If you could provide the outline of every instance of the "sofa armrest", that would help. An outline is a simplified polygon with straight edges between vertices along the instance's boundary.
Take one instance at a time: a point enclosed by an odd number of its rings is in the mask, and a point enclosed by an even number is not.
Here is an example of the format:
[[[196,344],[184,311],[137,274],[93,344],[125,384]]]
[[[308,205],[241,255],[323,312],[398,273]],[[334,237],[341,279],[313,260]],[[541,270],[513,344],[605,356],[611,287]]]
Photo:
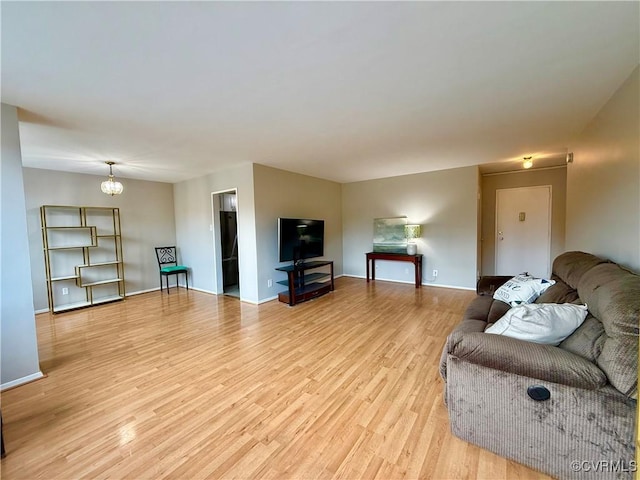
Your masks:
[[[494,292],[501,286],[514,276],[482,276],[478,281],[476,287],[476,291],[478,295],[486,295],[493,296]]]
[[[467,333],[468,334],[450,336],[445,347],[449,354],[465,361],[506,372],[584,389],[597,389],[607,384],[607,377],[598,366],[579,356],[554,346],[538,344],[504,336],[477,332]]]
[[[449,342],[454,343],[464,335],[473,332],[483,332],[487,325],[487,322],[482,320],[467,318],[460,323],[456,327],[449,335],[441,353],[439,365],[439,371],[442,378],[446,381],[446,367],[448,352],[448,346]]]

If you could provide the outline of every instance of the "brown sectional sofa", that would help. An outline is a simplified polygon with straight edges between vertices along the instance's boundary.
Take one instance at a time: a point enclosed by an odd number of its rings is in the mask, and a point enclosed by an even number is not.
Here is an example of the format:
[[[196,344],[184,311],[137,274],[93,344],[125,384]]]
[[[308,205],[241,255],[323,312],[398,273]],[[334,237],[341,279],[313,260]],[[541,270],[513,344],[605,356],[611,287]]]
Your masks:
[[[539,344],[484,332],[486,326],[503,316],[510,306],[492,298],[493,291],[511,277],[487,277],[478,282],[478,295],[469,306],[462,321],[448,337],[442,353],[440,372],[445,382],[445,395],[452,431],[459,438],[558,478],[632,478],[636,468],[635,453],[640,305],[640,277],[611,262],[583,252],[568,252],[555,258],[552,278],[557,282],[542,294],[534,303],[575,303],[587,305],[589,313],[583,324],[558,346]],[[551,394],[548,400],[534,400],[527,393],[530,386],[542,386]]]

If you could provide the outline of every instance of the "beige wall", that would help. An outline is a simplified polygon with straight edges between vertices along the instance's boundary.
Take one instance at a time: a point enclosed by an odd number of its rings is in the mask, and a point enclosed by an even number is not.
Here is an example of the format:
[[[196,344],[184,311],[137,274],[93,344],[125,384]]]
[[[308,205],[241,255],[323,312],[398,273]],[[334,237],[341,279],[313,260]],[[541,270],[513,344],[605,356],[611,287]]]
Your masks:
[[[173,189],[172,184],[119,178],[124,185],[124,193],[118,196],[111,197],[101,192],[100,183],[107,177],[91,175],[27,168],[23,168],[31,261],[31,275],[34,294],[34,308],[38,311],[48,309],[46,281],[39,210],[41,205],[65,205],[118,207],[120,209],[125,277],[125,289],[127,294],[145,291],[159,288],[158,269],[154,248],[156,246],[175,244],[175,231]]]
[[[1,266],[0,313],[0,388],[12,387],[41,377],[33,305],[33,292],[30,274],[30,259],[27,228],[21,152],[17,112],[16,107],[2,104],[1,115],[0,198],[1,214],[0,243],[1,247],[0,262]]]
[[[256,223],[258,257],[258,279],[259,293],[262,300],[276,297],[285,287],[275,282],[287,279],[283,272],[276,272],[274,268],[281,265],[278,257],[277,218],[282,217],[320,219],[325,221],[325,244],[324,259],[334,260],[334,275],[341,275],[343,270],[341,187],[339,183],[254,164],[254,175]],[[268,279],[273,279],[273,285],[268,287]]]
[[[482,176],[482,225],[481,229],[482,275],[495,275],[495,240],[496,190],[501,189],[547,185],[551,185],[552,193],[551,218],[551,262],[558,255],[564,251],[565,238],[566,204],[566,167],[542,170],[533,170],[510,173],[485,175]]]
[[[336,275],[341,273],[342,248],[340,184],[256,164],[245,164],[235,168],[223,170],[210,175],[178,183],[174,187],[177,237],[182,253],[183,262],[191,266],[193,287],[198,289],[214,293],[222,292],[216,275],[217,267],[214,236],[216,218],[213,218],[212,194],[237,189],[237,208],[239,252],[240,296],[243,301],[258,303],[275,298],[284,287],[276,282],[286,277],[273,269],[279,265],[277,243],[277,217],[286,216],[325,219],[326,239],[325,258],[335,260]],[[272,280],[272,286],[268,288],[268,280]]]
[[[214,228],[219,228],[213,215],[212,193],[237,189],[238,255],[239,263],[240,295],[241,299],[255,304],[259,301],[257,280],[258,276],[257,265],[253,176],[253,170],[250,162],[237,167],[218,171],[209,175],[181,182],[174,185],[176,228],[176,236],[183,263],[189,266],[191,270],[190,286],[203,291],[214,293],[222,292],[222,286],[218,284],[216,272],[220,270],[217,262],[216,245],[214,241]]]
[[[567,250],[582,250],[611,259],[640,273],[640,147],[639,143],[640,121],[640,66],[630,76],[594,118],[570,148],[574,153],[574,162],[569,164],[567,174],[567,213],[566,244]]]
[[[478,171],[475,166],[441,171],[344,184],[342,190],[344,274],[363,278],[366,273],[365,253],[372,250],[373,222],[375,218],[406,216],[409,222],[423,225],[423,238],[418,240],[418,252],[424,254],[423,284],[474,288],[478,264],[477,251],[478,223]],[[377,262],[376,278],[413,283],[413,271],[410,264],[395,262]],[[435,280],[431,275],[433,269],[439,269],[439,275]]]

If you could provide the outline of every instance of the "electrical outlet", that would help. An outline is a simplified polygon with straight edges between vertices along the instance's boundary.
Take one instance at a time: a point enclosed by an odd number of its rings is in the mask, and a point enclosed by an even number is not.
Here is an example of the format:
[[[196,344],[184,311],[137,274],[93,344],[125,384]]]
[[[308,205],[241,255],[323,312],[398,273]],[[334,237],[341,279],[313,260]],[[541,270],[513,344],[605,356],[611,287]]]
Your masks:
[[[267,285],[270,289],[272,286],[272,279],[268,279],[267,281]]]
[[[66,288],[62,288],[62,294],[64,295],[68,295],[69,291],[68,288],[64,287]]]
[[[438,275],[438,271],[439,270],[435,269],[433,271],[433,277],[437,277]]]

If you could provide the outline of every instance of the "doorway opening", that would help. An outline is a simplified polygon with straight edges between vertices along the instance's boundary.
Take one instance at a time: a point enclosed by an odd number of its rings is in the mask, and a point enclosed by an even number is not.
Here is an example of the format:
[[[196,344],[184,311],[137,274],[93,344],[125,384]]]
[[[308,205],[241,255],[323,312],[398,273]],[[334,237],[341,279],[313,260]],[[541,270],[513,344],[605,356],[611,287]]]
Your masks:
[[[213,194],[213,209],[215,230],[216,252],[217,263],[220,267],[217,274],[218,293],[234,297],[240,298],[240,285],[238,245],[237,193],[236,189]]]

